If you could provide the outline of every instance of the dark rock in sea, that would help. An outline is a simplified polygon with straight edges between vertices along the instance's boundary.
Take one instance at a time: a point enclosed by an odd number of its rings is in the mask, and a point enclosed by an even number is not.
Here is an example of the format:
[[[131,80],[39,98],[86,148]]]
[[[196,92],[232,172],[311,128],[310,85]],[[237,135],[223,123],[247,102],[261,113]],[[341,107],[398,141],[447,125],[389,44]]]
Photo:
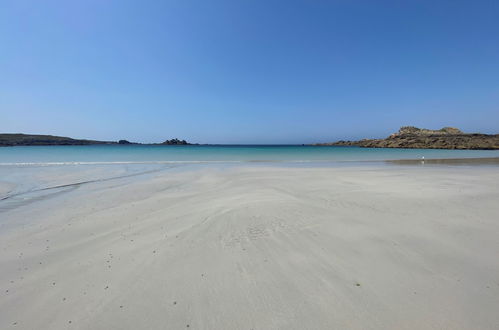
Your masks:
[[[169,140],[167,140],[160,144],[167,145],[192,145],[185,140],[180,140],[176,138]]]
[[[464,133],[457,128],[447,127],[437,130],[422,129],[410,126],[401,127],[399,131],[384,139],[365,139],[357,141],[339,141],[331,143],[320,143],[314,145],[323,146],[356,146],[370,148],[409,148],[432,149],[499,149],[499,134],[491,135],[475,133]]]

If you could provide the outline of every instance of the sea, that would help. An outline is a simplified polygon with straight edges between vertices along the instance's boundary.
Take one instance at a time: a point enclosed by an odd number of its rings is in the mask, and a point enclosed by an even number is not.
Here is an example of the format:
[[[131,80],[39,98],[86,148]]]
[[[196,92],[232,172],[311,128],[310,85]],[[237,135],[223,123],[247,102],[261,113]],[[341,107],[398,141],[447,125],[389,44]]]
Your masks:
[[[499,150],[454,150],[371,148],[328,146],[276,145],[190,145],[186,146],[148,145],[90,145],[88,146],[25,146],[0,148],[0,214],[29,203],[74,190],[83,185],[95,182],[115,182],[126,180],[138,180],[161,173],[168,175],[192,169],[208,168],[225,169],[242,166],[315,167],[359,167],[370,168],[374,166],[437,166],[430,160],[460,159],[461,164],[466,159],[479,159],[486,164],[493,159],[493,166],[498,166]],[[0,230],[7,224],[0,222]],[[450,166],[447,161],[438,161]]]
[[[372,161],[401,160],[483,158],[499,157],[499,150],[458,150],[424,149],[370,148],[365,148],[346,146],[273,145],[142,145],[91,145],[87,146],[32,146],[4,147],[0,148],[0,165],[64,165],[87,164],[131,164],[208,163],[247,163],[251,162],[286,163],[320,163],[367,162]]]

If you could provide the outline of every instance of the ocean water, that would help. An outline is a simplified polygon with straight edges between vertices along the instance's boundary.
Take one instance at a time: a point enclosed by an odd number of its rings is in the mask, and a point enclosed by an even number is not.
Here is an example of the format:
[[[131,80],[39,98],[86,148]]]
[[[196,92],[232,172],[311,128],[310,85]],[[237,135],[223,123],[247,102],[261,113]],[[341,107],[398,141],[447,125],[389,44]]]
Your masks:
[[[150,145],[96,145],[92,146],[47,146],[25,147],[0,147],[0,214],[11,209],[73,190],[83,185],[95,182],[142,179],[146,176],[154,176],[161,172],[172,174],[176,172],[207,167],[228,168],[244,165],[258,166],[325,167],[373,166],[394,166],[392,160],[419,160],[411,163],[421,166],[430,162],[420,162],[423,156],[425,160],[436,159],[450,159],[499,157],[499,151],[387,149],[350,147],[327,147],[282,145],[272,146],[250,145],[240,146],[172,146]]]
[[[499,150],[460,150],[368,148],[328,146],[274,145],[250,145],[238,146],[234,145],[188,146],[134,145],[94,145],[90,146],[38,146],[6,147],[0,148],[0,165],[89,164],[104,164],[179,163],[240,162],[328,162],[371,161],[415,159],[442,159],[499,157]]]

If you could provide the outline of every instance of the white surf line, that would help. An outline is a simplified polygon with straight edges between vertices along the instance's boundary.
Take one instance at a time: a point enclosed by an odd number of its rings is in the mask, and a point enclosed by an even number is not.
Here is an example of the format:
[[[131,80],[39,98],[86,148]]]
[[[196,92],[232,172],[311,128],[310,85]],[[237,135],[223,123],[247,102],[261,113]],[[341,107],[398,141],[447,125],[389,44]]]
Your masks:
[[[50,166],[73,165],[122,165],[145,164],[183,164],[212,163],[237,163],[246,162],[248,161],[228,160],[209,160],[205,161],[201,160],[197,160],[187,161],[180,160],[178,161],[129,161],[107,162],[18,162],[0,163],[0,166]]]

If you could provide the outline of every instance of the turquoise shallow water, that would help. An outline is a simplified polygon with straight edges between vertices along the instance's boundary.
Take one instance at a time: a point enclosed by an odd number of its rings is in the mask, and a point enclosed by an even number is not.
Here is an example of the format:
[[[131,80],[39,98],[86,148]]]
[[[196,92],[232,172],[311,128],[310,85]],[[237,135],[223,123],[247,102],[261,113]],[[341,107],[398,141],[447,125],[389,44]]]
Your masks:
[[[466,158],[499,157],[499,150],[475,150],[397,149],[345,147],[289,146],[275,146],[178,146],[142,145],[95,145],[93,146],[47,146],[25,147],[8,147],[0,148],[0,165],[22,164],[101,163],[150,163],[189,162],[307,162],[330,161],[369,161],[411,159],[433,159]]]

